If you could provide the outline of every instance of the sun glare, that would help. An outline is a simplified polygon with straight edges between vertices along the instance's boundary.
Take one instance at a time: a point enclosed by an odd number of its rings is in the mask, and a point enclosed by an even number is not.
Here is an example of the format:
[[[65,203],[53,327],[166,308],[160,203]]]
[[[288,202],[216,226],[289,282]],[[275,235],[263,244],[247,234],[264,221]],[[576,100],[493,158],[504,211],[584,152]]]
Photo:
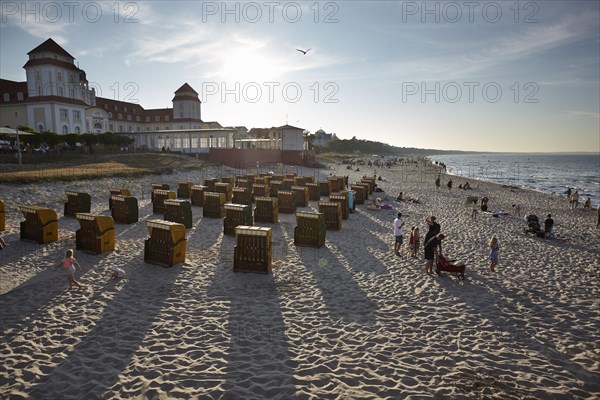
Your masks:
[[[260,49],[238,49],[231,52],[223,61],[221,72],[222,77],[228,81],[233,81],[242,83],[255,82],[259,83],[275,81],[280,78],[283,73],[283,69],[280,62]]]

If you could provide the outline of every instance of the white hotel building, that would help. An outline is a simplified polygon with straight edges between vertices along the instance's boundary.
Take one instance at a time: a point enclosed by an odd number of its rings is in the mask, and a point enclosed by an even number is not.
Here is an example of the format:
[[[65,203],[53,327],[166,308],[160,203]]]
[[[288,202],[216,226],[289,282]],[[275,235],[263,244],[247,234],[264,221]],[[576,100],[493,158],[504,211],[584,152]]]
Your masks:
[[[26,82],[18,82],[0,79],[0,126],[15,128],[20,125],[30,126],[38,131],[52,131],[59,134],[76,133],[103,133],[108,131],[127,135],[135,139],[135,145],[157,151],[164,147],[174,151],[197,152],[207,152],[209,148],[233,148],[236,128],[224,128],[216,122],[203,122],[201,118],[201,102],[196,91],[187,82],[176,90],[172,100],[173,108],[145,109],[139,104],[96,97],[94,89],[90,88],[85,72],[74,64],[74,57],[51,39],[49,39],[28,53],[29,59],[25,65]]]

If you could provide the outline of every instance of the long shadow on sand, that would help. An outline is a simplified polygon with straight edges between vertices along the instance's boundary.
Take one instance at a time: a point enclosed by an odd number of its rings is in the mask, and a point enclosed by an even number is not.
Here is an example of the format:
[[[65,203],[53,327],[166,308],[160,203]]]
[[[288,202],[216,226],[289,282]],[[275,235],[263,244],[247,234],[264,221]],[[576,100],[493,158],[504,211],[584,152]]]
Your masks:
[[[320,249],[304,247],[297,247],[298,254],[307,271],[311,273],[327,307],[332,319],[341,319],[345,321],[371,325],[375,323],[376,307],[363,290],[356,282],[356,278],[351,271],[347,261],[338,259],[336,255],[329,250],[326,245]]]
[[[33,398],[62,399],[104,398],[106,392],[117,382],[119,374],[127,367],[161,309],[165,301],[171,294],[171,289],[181,270],[181,266],[168,269],[147,264],[140,267],[148,270],[141,273],[155,275],[154,278],[137,279],[141,276],[132,276],[124,282],[122,289],[104,309],[102,316],[88,333],[72,350],[67,352],[67,358],[42,379],[29,395]],[[86,379],[86,384],[77,387],[63,384],[71,377],[83,375]],[[139,300],[148,290],[153,293],[153,302],[140,304]],[[88,301],[94,302],[103,295],[100,292]]]
[[[358,234],[362,237],[360,248],[356,248],[348,244],[347,237],[356,233],[343,228],[341,231],[328,231],[326,238],[342,252],[347,259],[353,259],[355,254],[366,261],[362,263],[351,263],[352,270],[356,272],[370,272],[380,275],[384,275],[388,273],[386,266],[373,254],[369,251],[368,247],[380,250],[389,251],[390,244],[383,241],[373,234],[369,235],[365,235],[365,230],[372,226],[374,231],[381,230],[381,226],[368,219],[359,213],[353,213],[350,217],[360,230]]]
[[[13,337],[18,336],[20,331],[25,330],[32,326],[40,317],[57,304],[59,295],[66,293],[67,284],[65,272],[60,269],[48,268],[41,271],[30,279],[10,291],[0,296],[0,335],[3,341],[10,341]],[[80,280],[80,277],[85,275],[93,269],[89,266],[100,263],[107,257],[107,253],[96,255],[78,253],[74,255],[84,270],[83,275],[76,274],[76,279]],[[64,248],[58,248],[48,255],[49,267],[57,263],[64,255]],[[17,295],[24,291],[27,293],[27,303],[31,305],[27,312],[22,312],[23,301],[22,296]],[[4,333],[9,330],[14,330],[9,335]],[[29,319],[26,323],[22,321]],[[17,312],[13,310],[22,310]]]
[[[293,375],[295,364],[290,358],[289,346],[285,334],[285,327],[273,275],[269,275],[233,272],[233,252],[223,251],[212,283],[208,290],[209,297],[228,301],[230,306],[227,330],[230,337],[230,342],[227,355],[226,380],[224,387],[225,392],[220,399],[269,398],[296,399],[295,382]],[[230,238],[224,238],[223,246],[232,246],[234,241]]]
[[[471,270],[468,275],[473,276],[476,281],[485,284],[487,288],[478,284],[458,285],[454,280],[442,278],[438,280],[439,284],[452,295],[462,299],[467,305],[493,324],[498,331],[510,336],[518,345],[526,347],[548,360],[548,365],[561,366],[574,377],[584,382],[581,389],[590,392],[600,392],[600,386],[597,382],[597,376],[583,369],[581,365],[570,360],[567,355],[555,349],[553,345],[540,339],[532,329],[528,327],[530,321],[525,318],[515,318],[514,316],[522,314],[516,304],[507,302],[502,298],[518,299],[522,297],[516,292],[502,285],[502,287]],[[557,321],[550,316],[542,317],[549,314],[540,309],[535,316],[543,318],[539,325],[540,329],[546,329],[556,325]],[[491,303],[495,305],[493,312],[489,312]],[[529,302],[528,307],[535,306]]]

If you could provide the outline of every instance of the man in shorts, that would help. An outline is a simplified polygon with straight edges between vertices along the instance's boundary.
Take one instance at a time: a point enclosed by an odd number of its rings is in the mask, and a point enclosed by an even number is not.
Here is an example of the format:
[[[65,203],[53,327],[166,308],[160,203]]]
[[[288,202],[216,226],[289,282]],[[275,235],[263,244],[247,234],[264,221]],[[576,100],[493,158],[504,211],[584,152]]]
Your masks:
[[[400,248],[403,242],[402,227],[405,223],[401,220],[402,214],[400,211],[394,221],[394,232],[395,238],[394,251],[397,256],[400,256]]]

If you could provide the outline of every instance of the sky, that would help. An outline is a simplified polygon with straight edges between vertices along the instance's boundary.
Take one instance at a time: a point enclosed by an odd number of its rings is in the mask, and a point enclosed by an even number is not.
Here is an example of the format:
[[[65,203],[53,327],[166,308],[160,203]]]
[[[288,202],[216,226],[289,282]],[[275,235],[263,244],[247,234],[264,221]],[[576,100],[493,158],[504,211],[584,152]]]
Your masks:
[[[513,152],[600,152],[600,1],[536,1],[259,1],[255,2],[171,1],[42,2],[2,1],[0,32],[0,77],[25,82],[26,53],[51,37],[75,58],[99,96],[138,103],[145,108],[172,107],[173,92],[187,81],[201,96],[203,121],[218,121],[222,126],[271,127],[287,123],[312,131],[322,129],[343,139],[357,138],[384,142],[395,146],[455,150]],[[305,55],[296,49],[309,50]]]

